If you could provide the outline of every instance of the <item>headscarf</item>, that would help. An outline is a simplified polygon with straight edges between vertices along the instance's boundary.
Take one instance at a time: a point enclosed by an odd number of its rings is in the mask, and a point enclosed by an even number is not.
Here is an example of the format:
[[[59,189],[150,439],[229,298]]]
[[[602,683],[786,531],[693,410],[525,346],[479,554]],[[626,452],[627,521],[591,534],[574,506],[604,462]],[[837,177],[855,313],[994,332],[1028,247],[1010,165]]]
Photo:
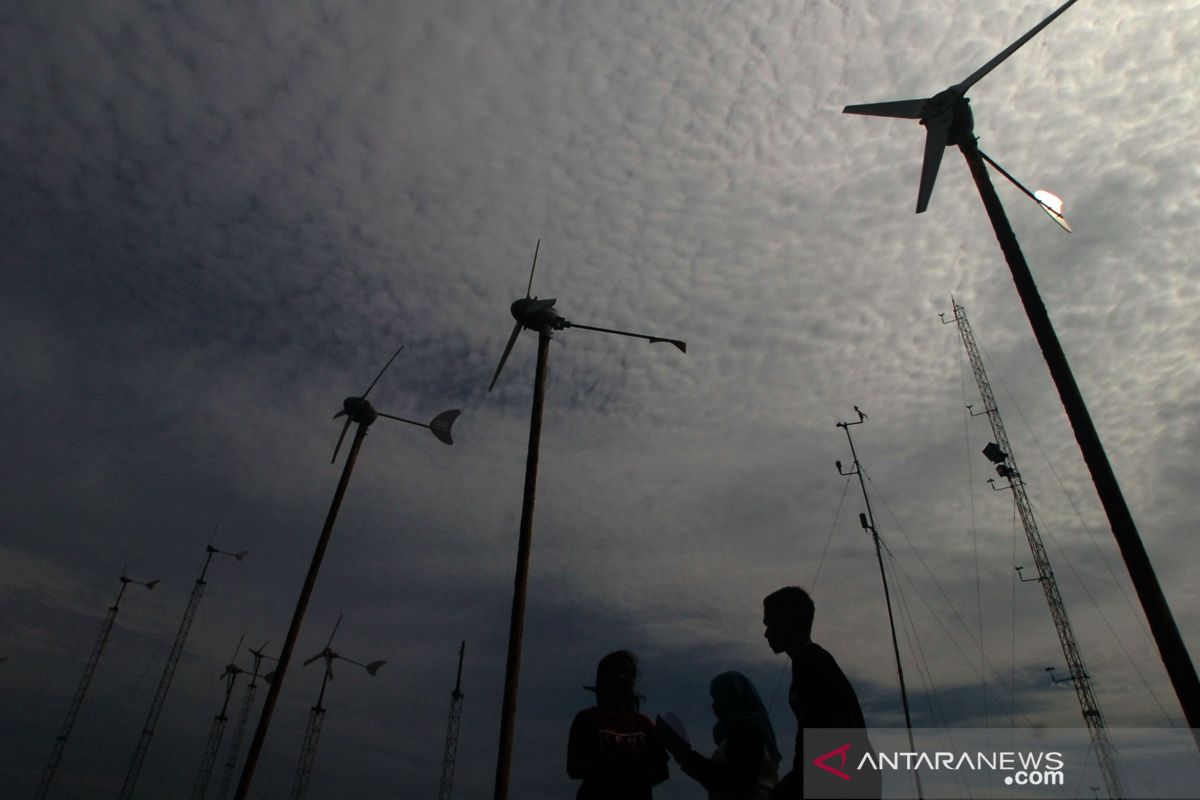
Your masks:
[[[736,720],[744,720],[755,726],[772,761],[778,764],[781,759],[774,732],[765,708],[752,682],[738,671],[726,671],[713,678],[710,685],[714,711],[718,720],[713,729],[714,742],[719,745],[727,738],[729,724]]]

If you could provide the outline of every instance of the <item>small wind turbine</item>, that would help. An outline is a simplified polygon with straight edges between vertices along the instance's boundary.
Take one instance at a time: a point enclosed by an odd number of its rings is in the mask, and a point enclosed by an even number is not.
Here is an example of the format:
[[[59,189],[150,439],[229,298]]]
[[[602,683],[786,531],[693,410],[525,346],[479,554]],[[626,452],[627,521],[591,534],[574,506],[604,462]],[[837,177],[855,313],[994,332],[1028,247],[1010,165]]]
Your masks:
[[[217,800],[226,800],[232,787],[233,776],[257,687],[258,679],[263,659],[276,660],[264,653],[267,641],[258,650],[247,648],[253,657],[253,665],[250,671],[251,677],[242,700],[222,775],[218,788]]]
[[[291,800],[302,800],[306,795],[316,750],[326,709],[322,705],[327,684],[333,679],[332,662],[337,658],[362,668],[373,677],[386,662],[381,660],[364,664],[347,658],[332,650],[332,642],[343,616],[340,614],[324,649],[304,662],[304,667],[320,659],[325,659],[325,669],[317,701],[311,709],[291,794]]]
[[[121,587],[113,604],[109,608],[103,621],[100,632],[94,644],[83,674],[54,745],[49,759],[45,767],[35,794],[35,800],[43,800],[46,796],[63,754],[64,749],[83,701],[112,629],[124,593],[129,584],[137,584],[152,590],[160,581],[156,579],[147,582],[137,581],[126,576],[124,567],[119,579]],[[0,663],[7,658],[2,657]]]
[[[332,418],[347,417],[334,451],[334,461],[351,422],[358,426],[297,603],[273,677],[269,682],[269,689],[235,794],[236,800],[245,800],[284,680],[302,623],[329,540],[362,443],[371,424],[379,417],[383,417],[427,428],[443,443],[452,446],[451,427],[461,412],[456,409],[443,412],[426,424],[378,412],[367,399],[369,393],[402,350],[402,345],[387,362],[361,396],[345,398],[343,408]]]
[[[225,668],[220,678],[226,683],[223,703],[220,711],[213,719],[208,740],[202,757],[201,766],[194,784],[191,796],[191,800],[204,800],[219,749],[227,719],[226,714],[237,676],[244,672],[235,662],[245,636],[239,639],[232,661]]]
[[[537,472],[549,346],[553,332],[567,328],[577,328],[643,339],[652,342],[667,342],[686,354],[686,343],[680,340],[573,323],[561,317],[555,309],[556,298],[541,299],[531,296],[532,284],[541,239],[536,244],[526,295],[513,302],[510,308],[515,324],[489,388],[493,388],[522,328],[537,332],[539,336],[532,408],[512,610],[511,614],[495,793],[496,800],[507,800],[512,756],[521,655]]]
[[[1069,0],[964,80],[927,99],[914,99],[846,106],[845,113],[918,120],[926,129],[926,140],[916,208],[918,214],[927,208],[944,149],[957,144],[968,164],[1067,415],[1148,620],[1163,661],[1198,746],[1200,742],[1200,682],[1116,478],[1009,221],[989,177],[984,161],[1000,167],[978,149],[967,91],[1075,3]],[[1061,216],[1061,202],[1052,196],[1040,198],[1022,187],[1055,221],[1069,230]]]

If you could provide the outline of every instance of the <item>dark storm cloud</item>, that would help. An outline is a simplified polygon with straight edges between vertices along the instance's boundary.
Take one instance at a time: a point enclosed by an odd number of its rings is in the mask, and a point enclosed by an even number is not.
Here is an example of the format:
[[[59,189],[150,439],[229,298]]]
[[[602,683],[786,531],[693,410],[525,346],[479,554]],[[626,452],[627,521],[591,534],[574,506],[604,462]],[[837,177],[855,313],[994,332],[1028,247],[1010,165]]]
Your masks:
[[[978,452],[991,433],[961,406],[979,402],[954,329],[937,324],[951,293],[968,308],[1038,512],[1098,694],[1112,723],[1161,724],[1177,711],[1071,435],[960,157],[948,151],[928,214],[912,215],[924,130],[910,122],[842,116],[843,104],[932,94],[967,74],[1049,11],[1047,7],[881,3],[624,4],[623,8],[539,3],[212,5],[38,3],[0,26],[6,60],[0,145],[0,221],[4,234],[0,391],[12,471],[4,486],[2,669],[21,702],[7,703],[8,786],[33,786],[121,568],[165,581],[154,593],[128,597],[59,779],[81,796],[109,796],[122,775],[208,538],[252,556],[216,566],[147,763],[144,791],[177,797],[190,787],[205,729],[221,698],[217,677],[239,635],[278,647],[341,465],[330,465],[341,398],[361,392],[399,344],[407,348],[371,394],[382,410],[420,421],[462,407],[452,449],[409,425],[377,423],[366,442],[297,653],[317,652],[340,612],[339,650],[390,662],[375,678],[339,669],[310,796],[435,791],[456,645],[468,639],[459,795],[491,791],[535,337],[522,335],[493,394],[484,392],[513,323],[507,305],[523,292],[536,239],[543,239],[533,290],[574,321],[686,338],[690,352],[574,330],[557,334],[551,355],[514,790],[526,798],[571,792],[562,761],[565,733],[600,654],[624,645],[642,653],[648,709],[676,709],[696,732],[708,727],[707,678],[733,665],[755,679],[784,739],[792,727],[778,688],[781,666],[760,641],[760,597],[776,585],[817,582],[819,632],[863,689],[873,721],[898,714],[874,553],[855,521],[862,501],[832,465],[850,460],[838,422],[858,403],[872,419],[855,433],[919,650],[904,651],[958,723],[979,722],[983,680],[998,705],[1008,684],[1038,724],[1075,725],[1073,701],[1036,684],[1059,652],[1039,591],[1012,580],[1028,549]],[[1064,194],[1076,233],[1066,237],[1008,186],[999,187],[1188,641],[1197,633],[1190,576],[1197,417],[1194,137],[1199,26],[1185,1],[1074,8],[971,92],[982,147],[1021,178]],[[315,666],[291,672],[263,762],[262,786],[289,786],[318,679]],[[700,796],[675,780],[670,796]]]

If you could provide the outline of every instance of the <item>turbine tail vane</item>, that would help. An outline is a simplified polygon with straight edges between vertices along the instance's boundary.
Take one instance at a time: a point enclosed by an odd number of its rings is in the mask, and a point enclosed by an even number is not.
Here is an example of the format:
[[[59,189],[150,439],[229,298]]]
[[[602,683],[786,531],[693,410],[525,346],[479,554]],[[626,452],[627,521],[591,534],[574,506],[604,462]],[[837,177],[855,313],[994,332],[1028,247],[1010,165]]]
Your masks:
[[[454,409],[442,412],[438,415],[430,422],[429,427],[434,436],[447,445],[453,445],[453,440],[451,434],[451,429],[454,422],[461,413],[459,409]]]

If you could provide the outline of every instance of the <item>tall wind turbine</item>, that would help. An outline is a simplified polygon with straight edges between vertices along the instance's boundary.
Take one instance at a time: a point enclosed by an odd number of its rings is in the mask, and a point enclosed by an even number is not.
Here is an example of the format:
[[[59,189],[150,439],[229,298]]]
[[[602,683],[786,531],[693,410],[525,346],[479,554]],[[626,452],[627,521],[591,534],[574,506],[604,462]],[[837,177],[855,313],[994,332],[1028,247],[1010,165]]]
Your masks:
[[[362,443],[371,424],[381,417],[429,429],[437,439],[447,445],[453,445],[451,433],[452,425],[461,412],[456,409],[440,413],[428,424],[378,412],[367,399],[371,390],[403,349],[402,345],[387,362],[361,396],[344,398],[342,410],[336,413],[333,418],[347,417],[333,454],[334,462],[351,422],[359,424],[306,576],[265,701],[235,794],[236,800],[245,800],[284,680],[321,564]]]
[[[46,765],[43,771],[35,796],[35,800],[44,800],[62,757],[68,739],[79,711],[112,629],[124,592],[130,583],[138,584],[152,590],[160,581],[156,579],[147,582],[137,581],[128,577],[123,570],[119,579],[121,586],[113,604],[109,607],[77,688]]]
[[[926,141],[916,207],[917,214],[926,211],[945,147],[957,145],[965,157],[1013,277],[1015,285],[1045,359],[1150,626],[1164,664],[1198,746],[1200,742],[1200,682],[1116,478],[1016,238],[989,177],[985,161],[991,161],[978,148],[967,91],[1076,2],[1069,0],[971,75],[932,97],[847,106],[845,113],[919,120],[926,129]]]
[[[213,556],[219,554],[229,556],[240,562],[250,551],[227,552],[213,546],[210,542],[206,547],[206,559],[191,593],[162,675],[128,769],[118,800],[129,800],[133,793],[169,689],[206,585],[205,577]]]
[[[536,482],[549,347],[553,332],[569,328],[577,328],[671,344],[682,352],[686,352],[686,343],[680,340],[573,323],[560,316],[554,308],[557,299],[541,299],[531,296],[532,284],[540,243],[540,238],[535,249],[526,296],[513,302],[510,308],[515,324],[490,385],[491,391],[522,329],[534,330],[539,336],[529,439],[508,647],[498,759],[494,794],[495,800],[507,800],[511,767],[523,635]]]

